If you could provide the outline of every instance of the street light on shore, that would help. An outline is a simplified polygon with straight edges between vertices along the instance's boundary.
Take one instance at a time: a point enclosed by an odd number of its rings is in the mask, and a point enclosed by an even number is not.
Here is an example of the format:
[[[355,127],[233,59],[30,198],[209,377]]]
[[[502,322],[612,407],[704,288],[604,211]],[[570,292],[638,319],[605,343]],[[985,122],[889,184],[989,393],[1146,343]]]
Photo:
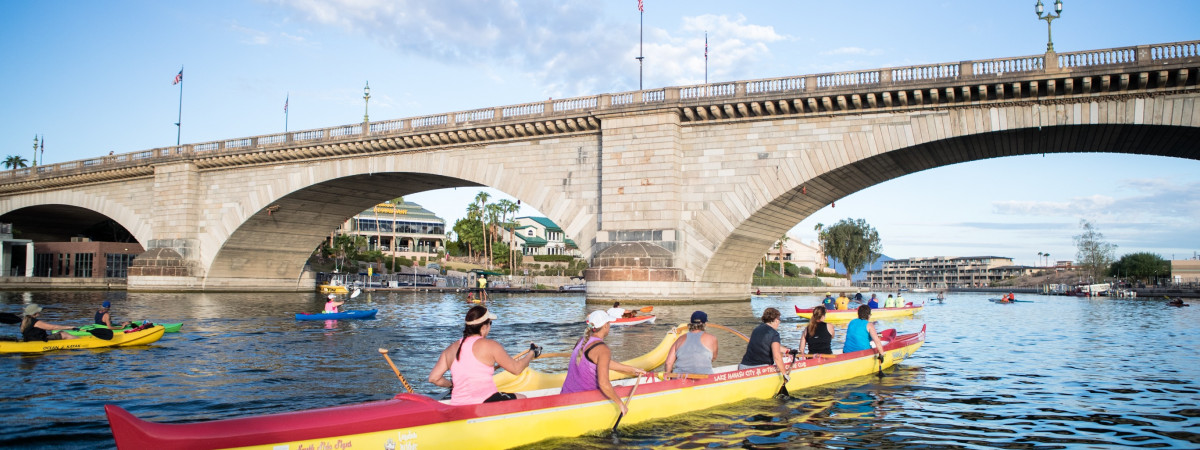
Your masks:
[[[1042,1],[1038,0],[1035,6],[1035,11],[1039,19],[1047,21],[1048,39],[1047,52],[1050,53],[1054,52],[1051,33],[1051,22],[1061,16],[1061,12],[1063,8],[1061,0],[1055,0],[1055,14],[1046,13],[1043,16],[1044,8]]]

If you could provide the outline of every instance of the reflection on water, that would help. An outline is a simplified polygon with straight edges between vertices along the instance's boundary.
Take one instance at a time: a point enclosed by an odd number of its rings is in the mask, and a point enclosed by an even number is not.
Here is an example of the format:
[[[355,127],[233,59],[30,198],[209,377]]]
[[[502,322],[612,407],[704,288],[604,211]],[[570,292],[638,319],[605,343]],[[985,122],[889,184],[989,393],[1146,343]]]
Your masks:
[[[960,294],[908,318],[880,321],[878,326],[912,333],[928,322],[928,343],[882,379],[871,376],[801,391],[786,400],[750,400],[656,422],[624,426],[617,446],[607,434],[541,442],[536,448],[680,447],[973,447],[1006,448],[1095,446],[1200,447],[1200,357],[1196,356],[1200,308],[1164,308],[1161,300],[1027,297],[1037,302],[1005,305],[986,302],[986,295]],[[379,309],[376,320],[294,321],[294,312],[319,312],[324,302],[317,294],[154,294],[111,292],[0,292],[0,312],[18,312],[28,301],[44,305],[43,319],[53,323],[84,324],[103,300],[112,300],[114,319],[184,322],[183,330],[147,347],[60,352],[41,355],[0,355],[0,370],[11,382],[0,384],[0,447],[109,447],[113,445],[102,405],[113,402],[150,421],[183,422],[296,410],[389,398],[403,388],[376,349],[384,347],[416,391],[438,397],[445,391],[424,381],[439,351],[461,335],[463,314],[470,306],[461,295],[425,293],[367,293],[346,303],[349,309]],[[516,353],[534,340],[551,352],[568,351],[583,332],[582,321],[591,308],[578,295],[496,295],[489,306],[499,317],[491,336]],[[796,347],[805,322],[792,314],[792,305],[810,307],[820,303],[817,296],[757,296],[747,303],[655,307],[658,323],[614,329],[608,340],[619,359],[634,357],[654,347],[674,324],[685,322],[695,308],[707,311],[711,321],[750,333],[766,306],[785,312],[780,331],[786,346]],[[716,330],[720,345],[718,365],[738,362],[746,344],[727,332]],[[539,370],[562,371],[564,358],[535,361]],[[4,326],[3,335],[16,336],[16,326]],[[834,348],[839,348],[845,325],[840,325]]]

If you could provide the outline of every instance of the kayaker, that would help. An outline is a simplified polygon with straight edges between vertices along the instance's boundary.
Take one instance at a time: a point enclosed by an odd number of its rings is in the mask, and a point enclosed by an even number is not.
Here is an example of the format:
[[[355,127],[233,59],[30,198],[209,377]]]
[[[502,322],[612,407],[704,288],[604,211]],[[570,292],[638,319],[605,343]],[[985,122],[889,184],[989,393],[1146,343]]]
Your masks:
[[[586,320],[587,332],[577,343],[572,351],[565,379],[560,393],[565,394],[595,390],[600,390],[604,396],[618,405],[622,415],[628,412],[627,407],[620,397],[616,395],[609,377],[609,370],[615,370],[640,376],[646,373],[643,369],[631,366],[612,360],[611,350],[603,341],[610,331],[610,323],[614,320],[607,312],[598,310],[590,313]]]
[[[626,313],[625,309],[620,307],[620,301],[614,302],[613,307],[607,310],[607,314],[615,320],[624,317]]]
[[[111,301],[103,301],[100,309],[95,314],[94,323],[98,325],[104,325],[109,328],[113,328],[110,313]],[[121,323],[119,327],[115,327],[118,329],[128,326],[131,322],[127,321]]]
[[[896,300],[890,293],[887,298],[884,301],[883,307],[886,308],[891,308],[895,307],[896,303]]]
[[[523,394],[498,392],[493,377],[496,365],[515,375],[519,374],[527,368],[533,357],[514,360],[497,341],[486,339],[492,328],[492,321],[498,317],[481,304],[470,308],[466,314],[462,339],[453,343],[442,352],[428,377],[428,381],[438,386],[451,388],[450,405],[469,405],[524,398]],[[446,371],[451,373],[452,381],[445,378]]]
[[[835,301],[835,308],[839,310],[844,310],[849,309],[849,304],[850,300],[845,293],[840,293],[838,298]]]
[[[862,305],[857,312],[858,318],[851,321],[848,325],[847,333],[843,349],[843,354],[872,348],[872,343],[874,343],[874,349],[877,354],[882,356],[882,344],[874,325],[869,320],[871,313],[871,308]]]
[[[486,277],[482,274],[480,274],[477,280],[477,284],[479,293],[478,297],[480,301],[488,301],[486,287],[487,289],[487,281]]]
[[[875,309],[880,307],[876,294],[873,293],[870,299],[867,304],[870,308]]]
[[[340,301],[336,301],[337,296],[334,294],[329,294],[327,297],[327,301],[324,308],[324,313],[339,313],[339,307],[345,303]]]
[[[77,337],[63,331],[53,333],[47,333],[47,330],[51,331],[64,330],[72,330],[78,328],[62,325],[57,325],[45,322],[39,320],[40,313],[43,308],[36,304],[31,303],[24,308],[24,315],[20,327],[20,331],[25,342],[56,340],[63,339],[74,339]]]
[[[827,292],[826,297],[822,301],[822,305],[826,307],[827,310],[836,308],[836,301],[832,296],[832,292]]]
[[[702,311],[696,311],[692,313],[688,326],[690,331],[681,339],[677,339],[669,351],[665,364],[666,372],[685,374],[713,374],[712,367],[718,353],[718,342],[715,336],[706,332],[707,314]]]
[[[804,333],[802,334],[798,349],[808,354],[833,354],[831,347],[832,340],[836,333],[835,327],[831,324],[822,321],[826,315],[826,309],[822,306],[813,307],[812,315]]]
[[[788,351],[782,346],[780,336],[777,330],[781,322],[779,311],[771,306],[764,310],[761,317],[762,323],[754,329],[747,344],[746,351],[738,367],[739,370],[770,365],[774,364],[780,373],[784,375],[785,380],[789,379],[782,359],[782,354]]]

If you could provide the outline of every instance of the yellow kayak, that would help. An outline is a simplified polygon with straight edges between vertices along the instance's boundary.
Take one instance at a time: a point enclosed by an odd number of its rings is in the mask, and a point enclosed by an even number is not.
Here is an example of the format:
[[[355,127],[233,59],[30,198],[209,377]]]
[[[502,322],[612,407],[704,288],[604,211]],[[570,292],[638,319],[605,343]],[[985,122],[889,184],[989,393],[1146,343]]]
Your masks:
[[[91,336],[73,339],[26,342],[12,342],[0,341],[0,353],[38,353],[59,350],[133,346],[149,344],[159,340],[166,330],[163,326],[157,325],[146,329],[131,333],[116,332],[111,340],[105,340]]]
[[[528,368],[519,375],[513,375],[506,371],[502,371],[493,377],[499,392],[520,392],[552,388],[560,388],[563,384],[566,374],[562,373],[548,374],[530,368]],[[669,351],[676,339],[687,332],[687,325],[679,325],[671,331],[666,333],[659,345],[647,353],[632,359],[620,362],[627,365],[643,369],[648,371],[665,363]],[[629,378],[633,375],[610,370],[610,380],[617,380]]]
[[[911,316],[916,312],[922,309],[924,306],[908,306],[897,308],[878,308],[872,309],[871,318],[873,320]],[[848,309],[844,310],[828,310],[824,319],[827,322],[837,322],[850,321],[857,318],[857,309]],[[802,309],[797,306],[794,306],[798,316],[807,319],[811,319],[812,313],[812,309]]]

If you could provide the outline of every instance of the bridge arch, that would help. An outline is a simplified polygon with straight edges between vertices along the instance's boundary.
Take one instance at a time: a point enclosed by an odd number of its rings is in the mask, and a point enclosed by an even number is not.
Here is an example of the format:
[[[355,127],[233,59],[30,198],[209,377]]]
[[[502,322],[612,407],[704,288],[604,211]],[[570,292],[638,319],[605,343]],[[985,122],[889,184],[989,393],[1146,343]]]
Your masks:
[[[697,236],[713,236],[712,253],[703,266],[694,268],[701,283],[747,285],[757,264],[778,238],[807,217],[824,207],[860,190],[912,173],[954,164],[1000,157],[1048,153],[1119,153],[1173,157],[1200,161],[1200,127],[1180,124],[1178,118],[1156,116],[1114,123],[1080,121],[1070,113],[1078,113],[1081,108],[1059,108],[1068,111],[1046,126],[1015,120],[1010,126],[976,127],[965,123],[980,124],[979,117],[1036,117],[1041,107],[1027,105],[1014,105],[1003,108],[940,114],[911,114],[907,121],[863,127],[778,166],[787,173],[777,175],[771,171],[758,178],[789,179],[797,182],[784,184],[751,179],[741,184],[733,197],[758,200],[745,207],[752,212],[737,217],[728,209],[709,208],[705,214],[722,214],[724,219],[708,219],[702,223],[730,223],[727,228],[696,230]],[[1101,107],[1094,102],[1089,109],[1094,113]],[[768,192],[753,192],[767,186]],[[841,161],[847,154],[856,156]]]
[[[410,154],[396,154],[354,159],[329,159],[303,165],[285,176],[272,176],[278,167],[250,169],[236,177],[260,177],[265,181],[233,195],[235,200],[206,208],[205,227],[199,238],[200,262],[207,270],[204,283],[206,289],[277,289],[288,284],[304,290],[307,286],[301,278],[304,265],[315,247],[347,219],[385,200],[431,190],[465,187],[491,187],[516,197],[562,226],[586,254],[595,234],[594,215],[588,205],[546,183],[533,183],[532,179],[546,174],[532,170],[536,165],[501,150],[469,153],[451,149],[445,151]]]
[[[63,191],[45,191],[7,197],[0,200],[0,217],[21,214],[23,210],[34,212],[41,210],[39,215],[48,216],[34,221],[36,223],[45,223],[44,220],[63,221],[72,218],[82,218],[86,220],[94,220],[101,216],[112,220],[124,228],[143,246],[155,235],[150,220],[142,213],[143,205],[127,204],[117,197],[77,190],[65,190]]]

